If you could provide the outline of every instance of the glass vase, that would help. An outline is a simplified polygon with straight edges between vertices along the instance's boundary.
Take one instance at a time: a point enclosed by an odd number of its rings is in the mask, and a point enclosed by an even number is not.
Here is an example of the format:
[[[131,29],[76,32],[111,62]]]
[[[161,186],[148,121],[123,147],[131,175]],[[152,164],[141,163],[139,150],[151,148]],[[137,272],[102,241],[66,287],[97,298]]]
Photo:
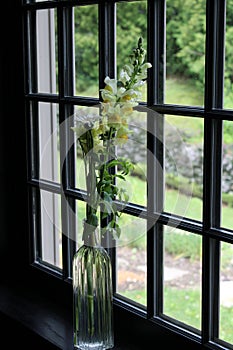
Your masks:
[[[110,257],[106,249],[99,245],[92,246],[83,244],[77,251],[73,258],[73,305],[74,349],[81,349],[94,350],[109,349],[114,346],[113,321],[113,305],[112,282],[112,273]]]

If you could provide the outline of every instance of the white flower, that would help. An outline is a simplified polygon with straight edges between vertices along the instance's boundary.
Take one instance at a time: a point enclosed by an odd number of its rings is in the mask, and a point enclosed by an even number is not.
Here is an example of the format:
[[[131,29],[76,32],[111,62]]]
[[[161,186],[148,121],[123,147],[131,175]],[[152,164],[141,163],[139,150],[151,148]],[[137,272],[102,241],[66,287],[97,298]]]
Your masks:
[[[124,87],[124,83],[115,79],[111,79],[107,76],[104,81],[105,85],[105,88],[100,90],[101,91],[101,95],[104,102],[118,102],[122,95],[126,90]]]
[[[124,71],[128,74],[129,78],[132,74],[134,70],[134,66],[130,64],[131,65],[126,65],[123,67],[123,71]]]
[[[132,89],[127,90],[121,95],[120,100],[124,102],[127,101],[136,101],[140,99],[142,95],[141,91],[131,88]]]
[[[138,79],[140,80],[142,79],[146,79],[147,77],[147,69],[151,68],[153,66],[148,62],[146,63],[145,63],[140,67],[140,71],[138,75]]]
[[[81,137],[81,136],[89,130],[93,129],[97,129],[99,126],[99,122],[101,121],[101,117],[97,114],[92,113],[87,113],[79,111],[73,115],[74,121],[74,127],[71,127],[71,128],[76,134],[77,138]]]
[[[107,88],[108,86],[109,92],[110,90],[113,94],[117,94],[117,80],[115,79],[111,79],[109,78],[111,77],[107,76],[104,81],[104,82],[106,86]]]
[[[131,79],[130,78],[130,77],[126,70],[122,69],[121,70],[119,76],[120,77],[120,81],[124,84]]]

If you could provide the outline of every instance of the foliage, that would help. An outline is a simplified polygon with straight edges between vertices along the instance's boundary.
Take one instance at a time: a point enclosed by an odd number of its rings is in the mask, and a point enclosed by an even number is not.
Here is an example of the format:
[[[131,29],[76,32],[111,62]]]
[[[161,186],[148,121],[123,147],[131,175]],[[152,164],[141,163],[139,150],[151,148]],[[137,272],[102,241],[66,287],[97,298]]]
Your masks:
[[[194,182],[191,184],[190,180],[188,178],[180,176],[175,176],[175,175],[171,173],[166,175],[166,184],[168,188],[179,190],[182,193],[188,196],[191,196],[196,197],[202,199],[203,195],[201,186]]]
[[[128,51],[128,48],[134,48],[134,38],[141,36],[146,39],[147,31],[147,12],[146,1],[135,1],[133,2],[121,2],[117,4],[117,66],[118,73],[120,69],[124,63],[124,52]],[[147,49],[146,42],[145,40],[144,44],[144,48]]]
[[[79,93],[87,89],[88,86],[93,85],[97,87],[98,81],[98,14],[98,9],[97,5],[90,5],[86,6],[80,6],[75,8],[74,12],[75,26],[75,57],[76,79],[76,89],[78,93]]]
[[[202,0],[194,1],[190,7],[190,0],[167,0],[166,11],[166,37],[167,76],[174,76],[186,78],[192,78],[202,92],[204,85],[204,65],[206,22],[206,1]],[[76,73],[76,86],[79,94],[88,88],[86,86],[95,85],[97,92],[98,80],[98,56],[99,52],[98,41],[98,5],[87,5],[75,7],[75,51]],[[117,72],[122,67],[124,60],[124,52],[134,46],[134,38],[141,36],[146,38],[147,28],[147,6],[146,1],[134,1],[132,2],[119,2],[117,5],[117,38],[116,42],[117,54]],[[225,71],[225,104],[232,106],[231,98],[233,77],[232,70],[233,45],[231,40],[233,28],[233,8],[232,3],[228,0],[227,5],[226,38]]]

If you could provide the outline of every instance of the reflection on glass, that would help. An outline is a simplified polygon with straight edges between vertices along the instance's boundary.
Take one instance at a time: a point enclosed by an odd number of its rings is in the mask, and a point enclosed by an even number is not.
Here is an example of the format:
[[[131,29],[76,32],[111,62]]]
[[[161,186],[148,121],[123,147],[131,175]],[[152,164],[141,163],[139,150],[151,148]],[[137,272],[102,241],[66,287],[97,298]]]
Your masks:
[[[127,59],[131,51],[135,46],[139,37],[143,37],[143,46],[146,50],[147,44],[146,40],[147,36],[147,1],[140,1],[124,2],[125,1],[117,3],[117,73],[119,76],[119,71],[125,64],[129,64],[131,62]],[[146,102],[146,84],[143,88],[143,95],[142,100]]]
[[[43,261],[55,266],[62,268],[62,239],[61,216],[61,206],[60,195],[41,190],[41,247],[42,249],[41,254],[41,258]]]
[[[76,161],[75,170],[76,178],[75,176],[76,182],[75,188],[76,187],[86,191],[86,178],[84,162],[81,148],[78,142],[77,141],[76,154]]]
[[[233,132],[233,121],[223,121],[223,139],[222,162],[222,208],[221,206],[222,214],[222,219],[221,226],[233,230],[233,136],[232,138]]]
[[[220,281],[220,321],[219,334],[219,338],[230,343],[233,343],[233,336],[232,332],[233,322],[233,266],[233,245],[223,242],[221,244],[221,258]]]
[[[167,228],[165,229],[164,240],[164,298],[163,313],[177,320],[195,328],[200,329],[201,327],[201,254],[201,237],[191,233],[173,228]]]
[[[201,220],[202,216],[202,196],[203,174],[203,120],[199,118],[175,116],[165,116],[165,182],[166,186],[165,195],[165,211],[170,212],[183,217],[188,217],[197,220]]]
[[[117,265],[117,281],[116,292],[128,298],[137,303],[144,305],[146,305],[146,277],[147,273],[146,264],[146,221],[142,219],[128,215],[122,214],[119,221],[119,224],[121,228],[121,235],[119,240],[117,243],[116,257]]]
[[[99,67],[98,58],[99,54],[98,39],[98,5],[89,5],[87,6],[79,6],[74,9],[75,33],[74,32],[75,39],[74,43],[75,47],[75,94],[77,95],[84,96],[99,97]]]
[[[86,190],[86,177],[83,157],[82,150],[78,141],[79,140],[75,138],[78,136],[74,133],[74,144],[76,152],[75,174],[75,187],[80,189],[82,190]],[[80,117],[88,121],[88,116],[94,116],[97,118],[101,117],[100,116],[99,111],[99,105],[94,106],[96,107],[91,107],[75,106],[75,115]],[[98,150],[95,151],[98,152]],[[72,168],[71,171],[73,170]]]
[[[57,29],[56,22],[57,14],[55,9],[50,9],[46,10],[41,10],[36,12],[37,18],[37,57],[37,84],[38,84],[36,92],[47,93],[58,93],[58,86],[57,69],[58,65],[57,48]],[[35,62],[32,63],[36,64]]]
[[[82,237],[83,231],[83,224],[84,220],[86,217],[86,202],[78,200],[77,202],[76,200],[76,216],[75,214],[76,230],[74,239],[76,242],[76,249],[78,249],[83,243]]]
[[[42,2],[53,1],[57,1],[55,0],[24,0],[25,3],[29,3]]]
[[[40,102],[39,105],[39,150],[40,162],[39,175],[40,179],[43,179],[56,182],[60,182],[60,149],[59,130],[58,109],[58,105],[50,103],[44,103]]]
[[[226,108],[233,109],[233,99],[232,88],[233,84],[232,67],[232,46],[233,24],[233,0],[227,0],[226,3],[226,22],[225,43],[225,52],[224,73],[224,108]]]
[[[206,8],[206,0],[195,0],[190,7],[190,0],[183,0],[182,3],[171,0],[167,0],[166,3],[166,64],[166,76],[165,99],[165,103],[171,104],[188,105],[203,106],[204,100],[204,82],[205,72],[204,68],[205,52],[205,32],[206,22],[205,18]]]

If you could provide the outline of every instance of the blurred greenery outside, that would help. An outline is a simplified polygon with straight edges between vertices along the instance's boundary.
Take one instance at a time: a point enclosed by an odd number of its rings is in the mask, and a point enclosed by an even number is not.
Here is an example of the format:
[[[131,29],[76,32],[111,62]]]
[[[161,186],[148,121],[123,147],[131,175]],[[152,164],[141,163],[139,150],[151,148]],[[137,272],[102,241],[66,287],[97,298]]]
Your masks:
[[[165,91],[164,103],[181,105],[203,106],[204,96],[204,75],[205,25],[205,0],[194,1],[192,7],[189,0],[167,0],[167,34],[166,51],[167,57]],[[165,192],[164,211],[179,215],[196,220],[202,221],[202,177],[198,172],[202,172],[203,137],[204,131],[203,122],[201,118],[166,115],[164,119],[167,126],[172,125],[190,150],[196,149],[200,157],[194,159],[193,165],[197,174],[194,179],[172,171],[168,169],[165,174]],[[76,95],[99,97],[98,74],[99,70],[98,63],[99,50],[98,45],[98,9],[96,5],[77,7],[75,11],[75,43]],[[146,1],[135,1],[131,3],[117,3],[117,72],[126,62],[126,58],[140,36],[146,38],[147,26]],[[164,288],[165,300],[169,300],[166,306],[167,314],[200,329],[200,290],[177,290],[173,288]],[[226,176],[226,185],[222,190],[222,226],[233,229],[233,194],[232,175],[229,179],[229,173],[233,174],[233,122],[224,120],[224,128],[223,147],[225,151],[223,158],[227,161],[227,165],[230,169]],[[165,227],[165,250],[175,257],[186,256],[191,260],[201,260],[201,239],[195,235],[175,230],[169,233]],[[233,43],[230,39],[233,31],[233,1],[227,1],[226,51],[225,60],[224,93],[224,108],[233,108],[233,83],[232,69]],[[121,242],[129,242],[132,248],[145,250],[145,223],[143,219],[138,219],[137,225],[130,225],[130,215],[122,215],[119,225],[127,227],[127,238],[122,231]],[[130,185],[133,190],[130,198],[131,202],[146,206],[146,162],[137,163],[137,168],[129,179]],[[225,341],[233,342],[232,328],[233,324],[233,308],[221,307],[220,335]],[[232,266],[232,248],[230,244],[222,243],[221,249],[221,266],[223,270]],[[130,299],[145,305],[146,301],[145,290],[121,292]],[[78,220],[80,226],[85,215],[85,207],[83,203],[78,204]],[[77,178],[77,187],[85,188],[82,176]],[[175,141],[169,133],[165,142],[172,142],[176,145]],[[176,302],[183,299],[188,299],[189,308],[187,313],[186,303]],[[138,117],[146,128],[145,116]],[[146,102],[146,89],[142,100]],[[81,159],[77,156],[77,163],[79,167]],[[137,235],[135,238],[135,227],[137,227]]]

